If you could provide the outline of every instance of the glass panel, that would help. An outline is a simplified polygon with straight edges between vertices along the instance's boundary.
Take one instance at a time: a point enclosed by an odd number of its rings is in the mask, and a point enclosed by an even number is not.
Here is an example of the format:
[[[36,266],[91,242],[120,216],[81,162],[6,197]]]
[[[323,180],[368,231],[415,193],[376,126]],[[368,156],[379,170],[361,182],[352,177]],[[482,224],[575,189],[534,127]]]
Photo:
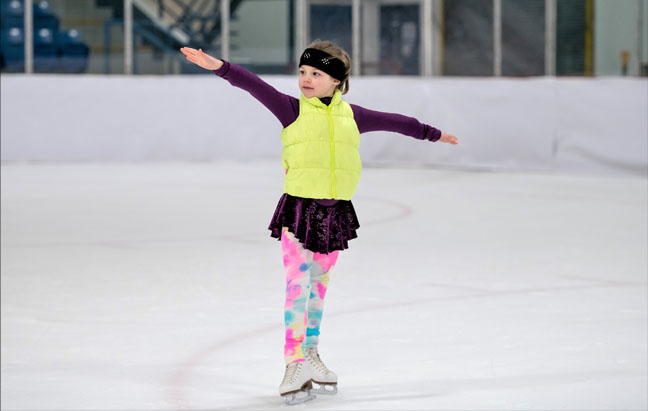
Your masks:
[[[352,43],[352,8],[349,0],[348,5],[327,5],[315,4],[310,6],[310,34],[309,43],[317,39],[330,41],[340,46],[351,56],[353,56]]]
[[[221,56],[221,26],[220,1],[216,0],[199,1],[191,0],[138,0],[133,2],[133,28],[134,50],[133,73],[138,74],[207,74],[207,71],[192,63],[187,61],[179,51],[181,47],[186,46],[201,50],[215,57]],[[234,2],[231,14],[235,14],[241,2]]]
[[[35,0],[34,5],[34,71],[44,73],[97,73],[116,72],[123,73],[123,28],[121,22],[122,8],[101,5],[102,1],[56,0],[41,1]],[[1,0],[1,26],[2,38],[0,49],[3,72],[24,71],[24,2],[20,0]]]
[[[240,3],[233,12],[230,27],[230,54],[232,62],[241,65],[258,74],[291,74],[295,73],[294,50],[294,33],[293,28],[294,2],[290,0],[248,0]],[[232,7],[237,3],[233,2]]]
[[[22,1],[3,1],[1,2],[0,19],[1,36],[0,47],[0,63],[2,72],[23,72],[25,63],[24,58],[24,6]]]
[[[584,20],[593,26],[593,51],[594,75],[639,75],[641,62],[648,60],[648,56],[641,56],[642,43],[648,42],[645,26],[648,25],[648,1],[617,1],[613,2],[597,0],[593,1],[594,9],[593,17],[589,11],[592,0],[585,1]],[[643,31],[640,26],[644,26]]]
[[[488,76],[493,75],[493,0],[453,0],[444,2],[444,46],[443,69],[444,75],[461,76]]]
[[[556,64],[556,75],[585,75],[586,53],[586,0],[572,0],[567,2],[563,1],[557,1]]]
[[[544,75],[545,69],[544,62],[545,46],[545,0],[502,0],[502,74],[506,76],[535,76]]]
[[[642,76],[648,76],[648,0],[644,0],[640,5],[641,11],[640,10],[641,20],[641,28],[637,31],[640,31],[639,36],[639,52],[640,74]]]
[[[381,5],[380,10],[380,63],[379,74],[408,75],[418,75],[420,71],[420,31],[419,4],[411,5]]]

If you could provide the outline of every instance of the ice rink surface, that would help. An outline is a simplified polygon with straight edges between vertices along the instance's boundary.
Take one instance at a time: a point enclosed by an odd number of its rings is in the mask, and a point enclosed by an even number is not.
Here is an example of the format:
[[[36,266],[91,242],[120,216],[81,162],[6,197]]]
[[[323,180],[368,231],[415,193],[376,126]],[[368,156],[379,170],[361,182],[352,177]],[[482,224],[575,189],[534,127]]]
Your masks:
[[[283,374],[283,318],[284,276],[280,243],[269,237],[268,225],[282,190],[282,170],[278,162],[241,164],[154,164],[2,165],[1,393],[3,410],[644,410],[648,409],[648,265],[647,180],[644,176],[493,172],[445,169],[366,168],[353,201],[362,227],[334,269],[326,301],[320,343],[321,358],[339,375],[339,395],[287,408],[277,393]]]

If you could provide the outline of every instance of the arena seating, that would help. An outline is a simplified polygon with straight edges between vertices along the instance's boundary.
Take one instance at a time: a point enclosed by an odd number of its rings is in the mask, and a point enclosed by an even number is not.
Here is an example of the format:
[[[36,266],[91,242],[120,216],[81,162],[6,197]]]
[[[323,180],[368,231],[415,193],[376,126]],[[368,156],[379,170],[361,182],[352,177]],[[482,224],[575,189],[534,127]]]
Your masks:
[[[34,1],[33,10],[34,72],[63,73],[81,73],[85,71],[88,63],[89,47],[81,41],[79,31],[75,29],[60,30],[60,20],[46,0]],[[5,72],[24,72],[24,39],[24,2],[20,0],[0,0],[0,39],[0,68]]]

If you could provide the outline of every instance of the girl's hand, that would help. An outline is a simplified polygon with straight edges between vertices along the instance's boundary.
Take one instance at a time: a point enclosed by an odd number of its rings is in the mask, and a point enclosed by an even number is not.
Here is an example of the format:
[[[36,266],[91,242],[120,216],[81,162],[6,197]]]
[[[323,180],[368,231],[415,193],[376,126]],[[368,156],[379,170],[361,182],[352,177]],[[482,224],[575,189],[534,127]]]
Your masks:
[[[457,137],[451,134],[442,131],[440,139],[438,141],[451,144],[456,145],[458,144],[458,140]]]
[[[190,61],[203,68],[209,70],[216,70],[221,68],[224,63],[220,60],[213,57],[203,52],[202,49],[197,50],[188,47],[184,47],[179,50],[187,57],[185,58]]]

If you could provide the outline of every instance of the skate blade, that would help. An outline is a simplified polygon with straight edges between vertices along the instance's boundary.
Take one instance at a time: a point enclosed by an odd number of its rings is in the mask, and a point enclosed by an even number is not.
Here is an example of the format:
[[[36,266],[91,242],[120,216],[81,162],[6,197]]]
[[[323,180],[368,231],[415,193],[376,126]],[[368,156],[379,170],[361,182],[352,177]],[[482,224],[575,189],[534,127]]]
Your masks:
[[[320,383],[313,381],[313,387],[314,388],[309,391],[316,394],[331,395],[337,394],[338,391],[336,383]]]
[[[311,393],[311,389],[313,388],[312,381],[307,381],[301,388],[300,390],[287,393],[281,396],[285,397],[285,403],[288,405],[295,405],[307,402],[315,399],[317,397]]]
[[[302,391],[285,395],[285,401],[286,405],[295,405],[304,403],[315,399],[317,397],[309,391]]]

